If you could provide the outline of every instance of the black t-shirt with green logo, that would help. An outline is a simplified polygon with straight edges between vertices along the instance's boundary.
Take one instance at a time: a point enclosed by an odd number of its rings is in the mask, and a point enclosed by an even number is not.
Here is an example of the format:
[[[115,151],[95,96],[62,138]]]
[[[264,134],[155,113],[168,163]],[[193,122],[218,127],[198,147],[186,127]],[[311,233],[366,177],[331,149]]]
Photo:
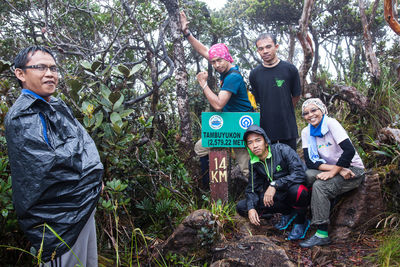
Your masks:
[[[269,68],[259,65],[254,69],[250,73],[249,79],[251,87],[257,103],[260,105],[260,125],[266,132],[271,141],[292,139],[298,137],[298,133],[292,98],[301,95],[300,77],[297,68],[292,64],[285,61],[280,61],[275,67]]]

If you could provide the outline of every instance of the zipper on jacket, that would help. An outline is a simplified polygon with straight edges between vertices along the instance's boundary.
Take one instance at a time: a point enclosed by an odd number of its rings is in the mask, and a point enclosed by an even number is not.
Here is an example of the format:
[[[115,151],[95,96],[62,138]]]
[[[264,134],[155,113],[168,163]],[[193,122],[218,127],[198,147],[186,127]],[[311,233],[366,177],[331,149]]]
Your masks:
[[[270,182],[274,181],[273,180],[273,159],[271,154],[271,176],[269,173],[269,167],[268,169],[267,159],[265,159],[265,166],[263,163],[268,179],[269,177]]]
[[[267,159],[265,159],[265,164],[261,161],[259,162],[263,165],[267,175],[271,183],[273,180],[273,159],[271,154],[271,176],[269,173],[269,167],[268,169]],[[251,166],[251,173],[252,189],[253,194],[254,192],[254,183],[253,166],[255,164],[250,164]]]

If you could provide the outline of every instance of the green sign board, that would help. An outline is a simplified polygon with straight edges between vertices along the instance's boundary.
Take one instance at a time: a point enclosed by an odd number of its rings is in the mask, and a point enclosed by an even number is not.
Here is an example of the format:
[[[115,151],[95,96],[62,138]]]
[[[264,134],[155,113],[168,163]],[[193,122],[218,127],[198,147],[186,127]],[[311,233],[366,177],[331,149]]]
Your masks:
[[[255,124],[259,125],[260,119],[260,114],[253,112],[202,112],[202,147],[244,147],[243,134],[250,125]]]

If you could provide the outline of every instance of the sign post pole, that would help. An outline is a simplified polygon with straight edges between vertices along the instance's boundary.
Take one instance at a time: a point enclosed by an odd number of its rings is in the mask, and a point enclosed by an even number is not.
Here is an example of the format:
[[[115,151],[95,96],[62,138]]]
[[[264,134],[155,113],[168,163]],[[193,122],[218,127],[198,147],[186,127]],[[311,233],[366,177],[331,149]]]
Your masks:
[[[211,149],[209,156],[209,169],[210,183],[211,199],[214,201],[221,199],[223,203],[228,203],[228,175],[229,161],[228,154],[226,149]]]

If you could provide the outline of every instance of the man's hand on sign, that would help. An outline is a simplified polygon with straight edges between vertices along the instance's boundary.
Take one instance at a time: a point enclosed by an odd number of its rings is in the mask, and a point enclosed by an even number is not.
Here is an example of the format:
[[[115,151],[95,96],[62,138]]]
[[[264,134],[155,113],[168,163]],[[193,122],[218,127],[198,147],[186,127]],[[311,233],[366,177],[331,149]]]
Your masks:
[[[269,186],[266,192],[265,192],[263,201],[265,206],[270,207],[274,205],[274,203],[273,198],[276,192],[276,191],[275,187]]]
[[[248,211],[248,216],[251,223],[255,225],[260,225],[260,221],[257,211],[254,209],[252,209]]]
[[[203,87],[207,82],[208,77],[208,73],[205,71],[203,72],[201,72],[196,75],[198,76],[196,76],[199,83],[202,88],[204,89]]]

